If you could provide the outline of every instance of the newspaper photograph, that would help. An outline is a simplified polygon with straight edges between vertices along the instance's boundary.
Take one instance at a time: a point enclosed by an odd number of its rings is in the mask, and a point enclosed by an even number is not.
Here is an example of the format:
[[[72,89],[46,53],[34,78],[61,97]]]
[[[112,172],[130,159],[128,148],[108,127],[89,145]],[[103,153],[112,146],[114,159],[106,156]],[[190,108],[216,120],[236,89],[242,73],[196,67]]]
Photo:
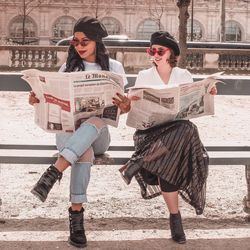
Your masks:
[[[131,87],[129,91],[129,96],[138,96],[140,99],[131,103],[131,109],[128,115],[126,124],[131,127],[142,130],[161,124],[165,122],[180,119],[189,119],[207,115],[214,115],[214,96],[209,93],[212,88],[220,81],[211,76],[200,81],[197,81],[192,83],[182,84],[177,87],[169,87],[158,89],[140,86],[141,87]]]
[[[120,111],[117,106],[112,103],[112,99],[117,93],[124,94],[123,87],[124,83],[122,75],[107,71],[85,71],[68,73],[60,72],[45,72],[34,69],[22,71],[23,77],[21,78],[28,82],[35,94],[40,101],[40,103],[34,105],[35,111],[35,123],[45,131],[54,133],[67,132],[73,132],[80,126],[82,122],[93,116],[102,118],[107,124],[116,127],[118,126]]]

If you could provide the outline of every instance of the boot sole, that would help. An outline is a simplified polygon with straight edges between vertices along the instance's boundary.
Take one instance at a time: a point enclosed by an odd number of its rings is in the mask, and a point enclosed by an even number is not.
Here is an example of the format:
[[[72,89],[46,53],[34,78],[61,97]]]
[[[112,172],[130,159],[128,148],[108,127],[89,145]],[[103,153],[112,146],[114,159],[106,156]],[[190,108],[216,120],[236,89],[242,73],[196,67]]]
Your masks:
[[[175,243],[181,244],[185,244],[186,242],[186,240],[179,241],[172,239]]]
[[[32,188],[31,192],[34,196],[38,198],[40,201],[45,202],[46,198],[45,198],[39,193],[33,189]]]
[[[68,242],[68,243],[74,246],[79,248],[83,248],[87,246],[87,243],[82,244],[76,243],[72,241],[71,240],[69,237]]]

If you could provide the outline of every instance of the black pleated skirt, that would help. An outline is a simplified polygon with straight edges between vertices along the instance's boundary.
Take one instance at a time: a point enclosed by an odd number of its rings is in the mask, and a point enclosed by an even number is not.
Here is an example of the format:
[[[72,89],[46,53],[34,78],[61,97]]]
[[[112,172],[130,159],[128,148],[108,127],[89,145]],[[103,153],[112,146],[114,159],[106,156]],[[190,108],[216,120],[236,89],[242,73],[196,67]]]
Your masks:
[[[125,181],[129,184],[132,178],[135,177],[141,189],[141,194],[144,199],[149,199],[160,195],[161,191],[157,181],[158,177],[173,185],[178,186],[180,195],[183,199],[195,208],[197,214],[202,214],[205,206],[206,190],[206,181],[208,174],[208,169],[209,157],[199,137],[197,128],[192,122],[185,120],[181,120],[166,123],[146,130],[137,130],[134,135],[135,151],[131,158],[120,170]]]

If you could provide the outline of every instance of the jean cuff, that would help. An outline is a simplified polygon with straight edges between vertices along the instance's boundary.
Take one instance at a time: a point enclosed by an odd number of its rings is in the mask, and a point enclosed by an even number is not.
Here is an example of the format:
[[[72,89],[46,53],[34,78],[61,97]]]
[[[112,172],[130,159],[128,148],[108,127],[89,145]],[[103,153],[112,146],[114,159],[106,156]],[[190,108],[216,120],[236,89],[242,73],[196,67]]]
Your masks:
[[[64,148],[63,150],[58,153],[66,159],[66,160],[72,164],[74,164],[78,159],[79,158],[74,152],[67,148]]]
[[[74,194],[70,194],[70,202],[73,203],[87,203],[87,195],[85,194],[80,195]]]

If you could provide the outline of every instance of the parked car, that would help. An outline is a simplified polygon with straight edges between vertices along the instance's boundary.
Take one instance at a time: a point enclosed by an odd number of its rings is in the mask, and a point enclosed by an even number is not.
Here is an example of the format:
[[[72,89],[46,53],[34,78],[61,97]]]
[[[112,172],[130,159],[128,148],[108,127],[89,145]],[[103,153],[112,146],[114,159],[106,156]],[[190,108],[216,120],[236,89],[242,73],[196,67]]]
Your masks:
[[[103,39],[103,40],[106,46],[107,45],[112,45],[112,41],[119,41],[119,42],[123,41],[127,41],[129,40],[128,36],[124,35],[110,35],[104,38]],[[73,38],[73,36],[72,36],[59,40],[56,44],[56,46],[69,46],[70,44],[70,42]]]
[[[136,47],[145,47],[145,48],[150,46],[150,41],[148,40],[131,40],[125,35],[109,35],[109,36],[103,39],[104,43],[106,46],[127,47],[131,48]],[[250,44],[248,43],[239,43],[219,42],[210,42],[188,41],[187,43],[187,47],[190,48],[200,48],[215,49],[213,48],[222,49],[244,49],[249,50],[250,48]],[[73,36],[69,37],[61,40],[56,43],[57,46],[69,46],[70,40],[72,40]]]

